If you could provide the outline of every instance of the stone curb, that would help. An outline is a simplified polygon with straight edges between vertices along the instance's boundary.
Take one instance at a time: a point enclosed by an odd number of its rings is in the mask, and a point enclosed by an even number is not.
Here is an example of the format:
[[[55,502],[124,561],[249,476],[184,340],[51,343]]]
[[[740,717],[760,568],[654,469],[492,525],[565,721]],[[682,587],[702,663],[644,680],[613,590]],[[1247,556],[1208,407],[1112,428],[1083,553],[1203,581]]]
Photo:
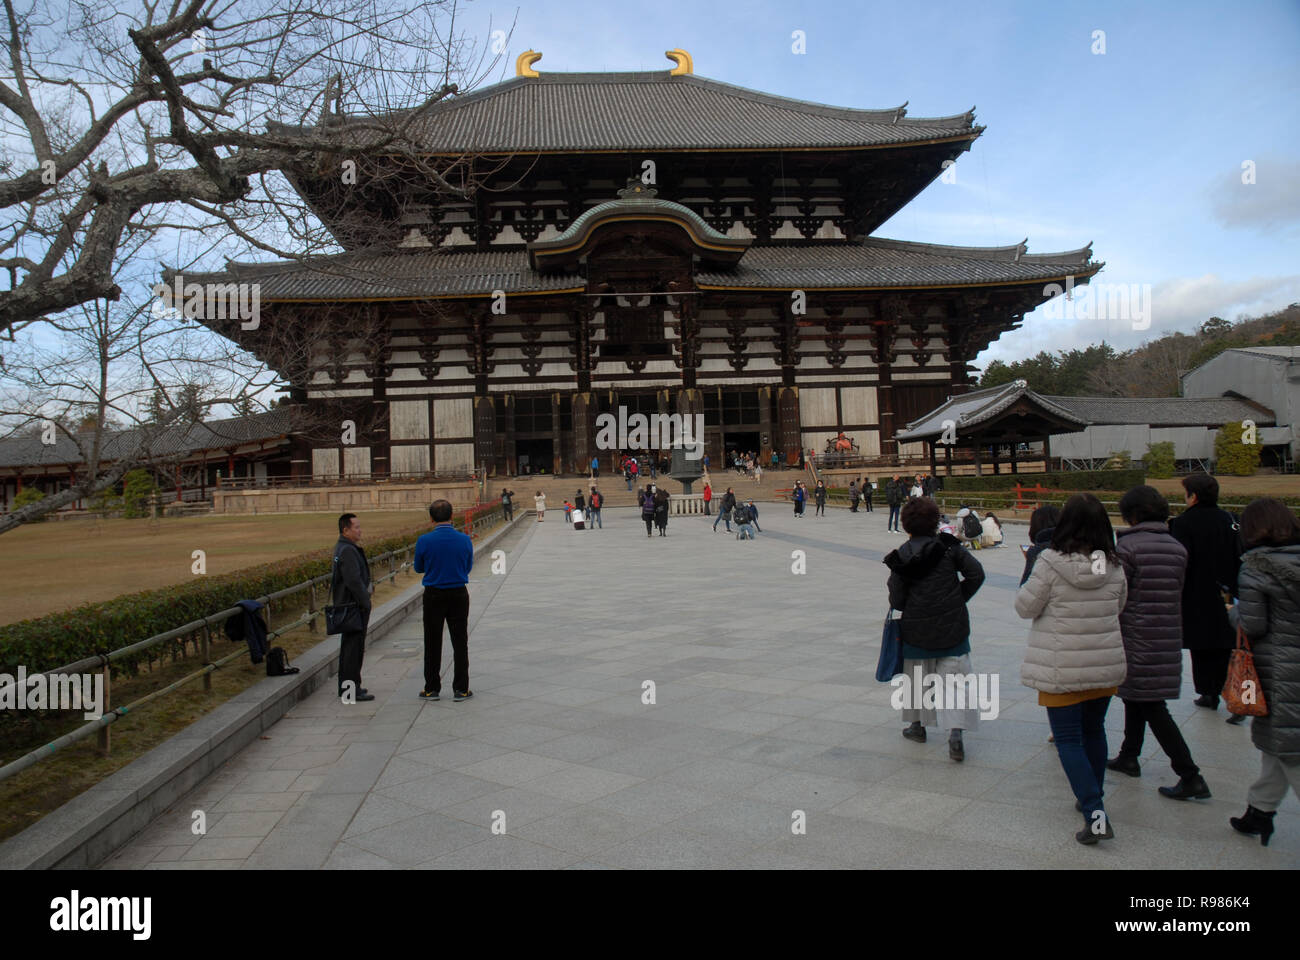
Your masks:
[[[290,677],[266,678],[210,712],[179,733],[41,819],[21,833],[0,844],[0,870],[37,869],[90,869],[100,864],[226,762],[337,673],[339,646],[337,638],[327,638],[292,661],[301,673]],[[388,634],[421,604],[423,588],[418,582],[376,609],[367,632],[367,646]],[[475,560],[529,516],[520,510],[512,521],[475,545]]]

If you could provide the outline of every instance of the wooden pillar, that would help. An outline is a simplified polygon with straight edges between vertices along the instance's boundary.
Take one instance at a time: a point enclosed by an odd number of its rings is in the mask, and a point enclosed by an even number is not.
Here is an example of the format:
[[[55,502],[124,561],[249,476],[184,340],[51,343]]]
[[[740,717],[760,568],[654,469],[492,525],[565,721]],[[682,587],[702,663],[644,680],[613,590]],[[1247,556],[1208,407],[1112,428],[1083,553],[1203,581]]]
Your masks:
[[[470,469],[477,474],[483,465],[487,464],[489,468],[495,463],[493,450],[495,434],[495,409],[492,396],[478,395],[473,399],[473,412],[474,462]]]
[[[993,474],[998,475],[1000,471],[999,464],[999,449],[998,445],[995,441],[991,446],[991,450],[993,466]]]
[[[932,439],[929,443],[930,449],[930,476],[933,477],[937,474],[936,455],[936,441]]]
[[[1051,472],[1050,435],[1044,435],[1043,446],[1044,472]]]
[[[898,448],[895,442],[895,416],[892,385],[890,348],[893,334],[891,324],[878,324],[876,328],[878,368],[877,403],[878,407],[879,423],[880,449],[883,456],[892,453],[898,457]]]
[[[797,464],[800,453],[802,441],[800,423],[800,412],[797,386],[783,386],[778,394],[779,444],[778,449],[781,453],[782,463],[789,463],[792,453]]]
[[[560,406],[560,394],[556,392],[551,394],[552,432],[553,457],[552,470],[552,475],[559,475],[563,470],[563,438],[561,429]]]
[[[496,400],[504,405],[505,424],[504,437],[504,470],[507,476],[515,476],[518,472],[515,421],[515,394],[505,394],[497,396]]]
[[[980,445],[978,440],[974,438],[972,449],[976,476],[982,476],[982,468],[980,454]]]
[[[952,445],[945,445],[945,472],[947,476],[953,476],[952,453]]]
[[[574,457],[577,462],[580,474],[587,473],[593,456],[600,458],[602,468],[608,469],[607,458],[612,459],[611,451],[596,450],[594,432],[596,415],[594,411],[595,404],[593,395],[589,392],[577,392],[572,395],[571,404],[574,446]]]
[[[1013,437],[1011,444],[1010,453],[1010,466],[1012,474],[1018,474],[1017,463],[1017,451],[1016,449],[1018,441]]]

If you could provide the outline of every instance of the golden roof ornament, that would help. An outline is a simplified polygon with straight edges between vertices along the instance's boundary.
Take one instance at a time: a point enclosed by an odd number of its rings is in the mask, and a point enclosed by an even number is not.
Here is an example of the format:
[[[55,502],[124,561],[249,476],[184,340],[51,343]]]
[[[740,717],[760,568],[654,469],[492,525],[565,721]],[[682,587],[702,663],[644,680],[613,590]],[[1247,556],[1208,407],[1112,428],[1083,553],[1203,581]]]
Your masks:
[[[543,54],[530,49],[519,55],[516,62],[516,75],[520,77],[538,77],[539,73],[531,66],[536,62],[542,58]]]
[[[670,75],[676,76],[693,74],[693,60],[690,54],[686,51],[680,48],[676,48],[665,52],[666,57],[675,62],[676,66],[670,71]]]

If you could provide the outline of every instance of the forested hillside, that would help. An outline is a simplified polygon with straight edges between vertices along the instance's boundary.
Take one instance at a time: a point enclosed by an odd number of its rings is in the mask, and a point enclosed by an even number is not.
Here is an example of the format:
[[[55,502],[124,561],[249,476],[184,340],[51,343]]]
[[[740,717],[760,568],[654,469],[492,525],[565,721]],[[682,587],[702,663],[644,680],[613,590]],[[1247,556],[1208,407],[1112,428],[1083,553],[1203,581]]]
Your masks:
[[[989,363],[979,381],[980,387],[995,386],[1017,379],[1025,379],[1033,390],[1047,395],[1137,396],[1179,396],[1179,377],[1227,349],[1248,346],[1300,345],[1300,304],[1293,304],[1275,313],[1232,323],[1213,316],[1195,334],[1171,333],[1122,353],[1104,342],[1081,349],[1040,354],[1009,364],[996,360]]]

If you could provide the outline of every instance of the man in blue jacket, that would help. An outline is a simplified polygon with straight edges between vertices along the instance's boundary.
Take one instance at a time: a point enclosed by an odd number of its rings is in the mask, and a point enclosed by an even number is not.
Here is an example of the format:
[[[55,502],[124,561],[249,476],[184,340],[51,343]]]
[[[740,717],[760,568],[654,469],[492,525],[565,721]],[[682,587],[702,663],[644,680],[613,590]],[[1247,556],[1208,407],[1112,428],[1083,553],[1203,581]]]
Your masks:
[[[469,598],[467,583],[473,560],[473,542],[469,536],[456,530],[451,523],[452,505],[443,498],[430,505],[429,511],[434,529],[417,539],[413,569],[423,575],[424,670],[426,679],[419,697],[425,700],[439,700],[441,687],[441,659],[444,621],[449,631],[453,650],[454,671],[452,684],[455,703],[473,697],[468,684],[468,628]]]

